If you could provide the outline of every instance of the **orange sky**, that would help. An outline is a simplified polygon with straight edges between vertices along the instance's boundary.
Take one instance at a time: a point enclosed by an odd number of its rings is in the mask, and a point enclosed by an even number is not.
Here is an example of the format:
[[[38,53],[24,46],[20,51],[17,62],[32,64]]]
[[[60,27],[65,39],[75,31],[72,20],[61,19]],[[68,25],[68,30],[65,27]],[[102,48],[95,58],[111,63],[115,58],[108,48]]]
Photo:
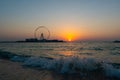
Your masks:
[[[51,34],[50,39],[55,39],[72,40],[70,41],[79,40],[115,40],[120,39],[120,9],[120,0],[73,0],[26,0],[6,0],[8,1],[3,0],[1,1],[0,2],[0,41],[13,40],[23,40],[26,38],[33,38],[34,36],[34,30],[39,26],[45,26],[49,29]]]

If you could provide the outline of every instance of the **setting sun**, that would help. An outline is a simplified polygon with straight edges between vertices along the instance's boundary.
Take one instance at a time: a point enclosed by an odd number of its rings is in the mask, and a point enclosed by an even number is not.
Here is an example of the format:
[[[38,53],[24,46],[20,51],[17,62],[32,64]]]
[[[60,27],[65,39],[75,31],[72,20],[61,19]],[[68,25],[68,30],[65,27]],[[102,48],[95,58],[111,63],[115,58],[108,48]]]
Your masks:
[[[69,34],[71,33],[67,34],[67,39],[68,41],[72,41],[73,35],[74,34]]]
[[[71,38],[68,38],[68,41],[71,41]]]
[[[69,30],[65,31],[64,30],[62,34],[61,32],[61,39],[62,39],[69,42],[74,41],[78,38],[78,33],[71,30],[67,31]]]

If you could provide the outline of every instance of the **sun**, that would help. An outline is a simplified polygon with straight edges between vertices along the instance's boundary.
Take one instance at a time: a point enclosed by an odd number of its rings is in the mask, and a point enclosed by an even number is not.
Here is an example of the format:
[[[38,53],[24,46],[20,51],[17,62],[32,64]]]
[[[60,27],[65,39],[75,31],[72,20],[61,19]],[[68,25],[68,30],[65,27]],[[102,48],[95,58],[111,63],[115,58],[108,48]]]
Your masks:
[[[67,37],[67,39],[70,43],[72,41],[73,35],[72,34],[68,34]]]
[[[68,41],[71,42],[73,40],[70,38],[68,38]]]
[[[73,42],[76,38],[76,33],[71,31],[67,31],[62,33],[62,37],[61,38],[66,41],[69,42]]]

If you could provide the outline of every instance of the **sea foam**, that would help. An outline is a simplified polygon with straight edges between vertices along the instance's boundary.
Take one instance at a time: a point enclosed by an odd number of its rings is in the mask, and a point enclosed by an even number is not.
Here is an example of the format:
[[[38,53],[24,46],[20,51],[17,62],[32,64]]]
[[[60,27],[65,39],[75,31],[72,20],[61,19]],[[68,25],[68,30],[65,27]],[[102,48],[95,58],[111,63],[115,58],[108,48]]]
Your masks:
[[[97,71],[99,73],[104,74],[109,77],[113,77],[120,78],[120,69],[117,69],[112,66],[112,65],[101,61],[101,62],[93,58],[81,58],[77,56],[70,56],[72,57],[67,57],[54,59],[50,59],[37,57],[31,57],[24,61],[23,64],[25,66],[36,67],[42,69],[46,69],[55,71],[59,73],[66,74],[89,74],[89,73]]]
[[[50,70],[63,74],[77,74],[84,75],[88,74],[92,75],[91,72],[95,73],[96,72],[102,74],[100,75],[105,75],[109,77],[114,77],[120,79],[120,69],[113,66],[113,65],[106,62],[100,61],[93,58],[87,58],[89,57],[83,58],[82,58],[78,56],[74,56],[64,57],[56,58],[52,59],[54,58],[44,57],[37,57],[22,55],[17,55],[12,53],[1,51],[0,54],[0,58],[3,58],[11,60],[11,61],[22,62],[23,67],[24,66],[36,68],[36,67],[40,69]]]

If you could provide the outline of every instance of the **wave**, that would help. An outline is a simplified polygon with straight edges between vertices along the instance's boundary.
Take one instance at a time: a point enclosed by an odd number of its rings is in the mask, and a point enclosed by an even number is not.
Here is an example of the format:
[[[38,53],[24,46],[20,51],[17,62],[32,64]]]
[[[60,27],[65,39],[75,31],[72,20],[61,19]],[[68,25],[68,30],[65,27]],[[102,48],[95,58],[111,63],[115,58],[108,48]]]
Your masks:
[[[63,57],[59,58],[55,58],[55,59],[47,57],[37,57],[25,55],[19,55],[8,52],[2,51],[0,51],[0,58],[3,58],[8,59],[12,61],[22,62],[23,67],[24,66],[36,68],[43,69],[51,70],[62,74],[74,74],[85,75],[83,76],[87,75],[91,75],[96,74],[104,75],[108,77],[114,77],[120,79],[120,68],[117,68],[112,65],[112,64],[106,62],[95,60],[97,59],[91,58],[83,58],[76,56]]]
[[[92,58],[81,58],[77,56],[71,56],[73,57],[68,57],[55,59],[51,59],[36,57],[31,57],[24,62],[23,64],[24,66],[37,67],[44,69],[53,70],[63,74],[77,74],[84,75],[88,74],[92,72],[95,72],[103,74],[105,73],[106,76],[111,77],[115,77],[120,78],[120,69],[117,69],[115,68],[110,64],[104,62],[100,62]]]

